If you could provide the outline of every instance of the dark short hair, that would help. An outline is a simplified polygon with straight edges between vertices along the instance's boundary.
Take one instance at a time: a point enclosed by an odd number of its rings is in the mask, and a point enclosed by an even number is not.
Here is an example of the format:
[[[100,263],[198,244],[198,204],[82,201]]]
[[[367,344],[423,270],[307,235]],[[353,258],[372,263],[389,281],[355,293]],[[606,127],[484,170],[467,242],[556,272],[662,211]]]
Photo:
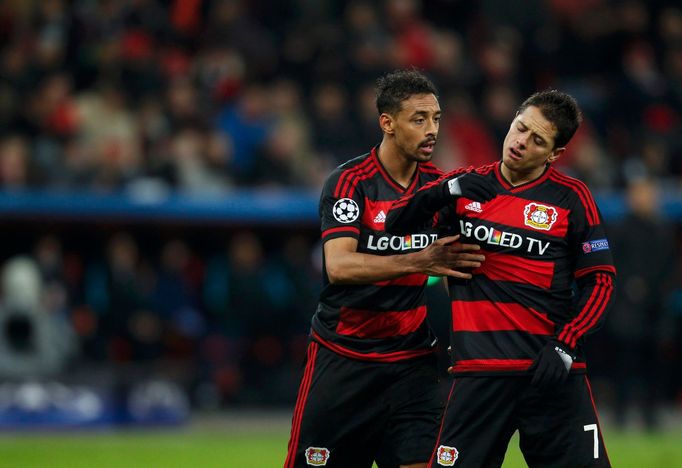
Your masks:
[[[412,68],[407,70],[398,70],[387,74],[379,78],[376,82],[376,104],[379,114],[386,113],[391,114],[395,114],[401,110],[401,103],[413,95],[422,94],[431,94],[438,95],[435,86],[424,74]]]
[[[582,120],[582,114],[575,99],[571,96],[567,94],[554,89],[543,90],[532,95],[523,102],[518,109],[518,113],[522,113],[527,107],[532,106],[537,107],[545,118],[551,122],[557,129],[557,133],[555,139],[555,147],[562,147],[566,145],[574,135]]]

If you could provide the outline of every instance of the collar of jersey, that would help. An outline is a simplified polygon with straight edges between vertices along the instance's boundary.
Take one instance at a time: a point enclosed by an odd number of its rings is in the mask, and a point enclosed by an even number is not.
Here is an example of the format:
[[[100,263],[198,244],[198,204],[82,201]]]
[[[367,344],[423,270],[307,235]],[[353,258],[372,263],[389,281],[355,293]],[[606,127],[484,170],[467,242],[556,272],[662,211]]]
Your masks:
[[[389,185],[393,187],[397,191],[402,194],[407,194],[413,192],[416,186],[419,172],[419,162],[407,188],[402,187],[399,183],[392,178],[381,162],[378,156],[378,145],[373,147],[371,151],[371,155],[377,167],[379,172]]]
[[[501,161],[498,161],[494,167],[495,174],[498,180],[503,187],[505,189],[513,193],[524,191],[534,187],[542,183],[549,178],[550,174],[554,170],[552,166],[548,164],[542,174],[537,178],[531,181],[515,186],[508,182],[502,174],[500,169]]]

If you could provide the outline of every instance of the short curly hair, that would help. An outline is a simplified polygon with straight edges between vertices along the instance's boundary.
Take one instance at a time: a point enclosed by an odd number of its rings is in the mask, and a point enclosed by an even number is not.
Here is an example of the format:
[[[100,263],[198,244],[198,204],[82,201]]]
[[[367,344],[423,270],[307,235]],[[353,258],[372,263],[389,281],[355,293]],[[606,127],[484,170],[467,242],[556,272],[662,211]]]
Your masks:
[[[535,93],[525,100],[518,108],[518,113],[522,113],[527,107],[533,106],[538,108],[544,117],[552,123],[557,129],[557,134],[555,138],[555,147],[564,147],[574,135],[582,120],[582,114],[576,101],[572,96],[554,89],[549,89]]]
[[[424,74],[415,69],[410,69],[406,70],[397,70],[380,77],[376,82],[376,104],[379,114],[387,113],[393,115],[400,111],[402,101],[409,99],[412,95],[421,94],[433,94],[437,96],[436,87]]]

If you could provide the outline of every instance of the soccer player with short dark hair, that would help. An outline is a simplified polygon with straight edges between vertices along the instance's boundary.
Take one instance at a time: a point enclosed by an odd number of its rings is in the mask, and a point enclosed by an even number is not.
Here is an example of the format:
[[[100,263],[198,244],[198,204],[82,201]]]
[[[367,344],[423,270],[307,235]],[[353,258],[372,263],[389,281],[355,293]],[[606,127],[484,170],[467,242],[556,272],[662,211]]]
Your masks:
[[[397,236],[388,235],[384,229],[385,214],[394,201],[443,175],[430,161],[438,133],[441,111],[433,84],[421,73],[410,70],[391,73],[378,80],[376,100],[383,137],[381,143],[366,154],[346,162],[330,175],[323,188],[320,201],[321,228],[324,245],[324,287],[314,316],[304,372],[292,420],[291,434],[285,468],[312,466],[369,468],[375,460],[379,467],[425,467],[435,441],[442,404],[438,395],[438,375],[434,353],[436,338],[426,319],[425,287],[429,275],[471,278],[455,268],[479,268],[482,257],[475,253],[479,246],[455,243],[457,236],[439,238],[437,230],[429,226]]]
[[[581,115],[574,98],[553,89],[532,95],[520,106],[504,141],[502,160],[476,169],[454,171],[395,203],[387,215],[386,230],[399,235],[431,221],[437,211],[439,224],[449,224],[452,232],[459,232],[463,241],[478,243],[487,258],[469,280],[449,278],[452,317],[451,340],[452,373],[454,380],[430,466],[501,467],[508,443],[515,429],[520,433],[520,446],[529,467],[610,467],[587,376],[583,344],[585,336],[599,328],[612,301],[615,270],[599,210],[588,188],[582,182],[562,174],[552,167],[579,126]]]

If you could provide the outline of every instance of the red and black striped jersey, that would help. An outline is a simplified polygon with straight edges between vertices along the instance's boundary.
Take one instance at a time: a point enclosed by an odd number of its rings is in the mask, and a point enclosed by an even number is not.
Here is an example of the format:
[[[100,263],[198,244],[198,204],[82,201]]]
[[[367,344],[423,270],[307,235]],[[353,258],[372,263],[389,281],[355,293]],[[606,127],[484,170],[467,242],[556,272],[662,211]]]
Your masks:
[[[317,310],[312,320],[312,338],[322,345],[342,355],[358,359],[389,362],[412,358],[433,352],[437,340],[426,319],[426,305],[425,288],[428,277],[423,274],[414,274],[376,283],[344,285],[330,283],[324,266],[323,271],[324,284]],[[436,228],[430,227],[402,236],[391,236],[384,231],[385,216],[394,201],[441,176],[442,172],[430,163],[420,163],[407,190],[392,179],[380,161],[375,147],[368,153],[351,160],[337,168],[328,178],[322,191],[319,207],[323,242],[340,237],[351,237],[358,240],[357,252],[381,256],[402,255],[423,249],[438,238]]]
[[[526,184],[513,186],[502,177],[499,162],[478,168],[475,172],[490,178],[499,195],[483,204],[463,197],[444,200],[448,206],[441,219],[451,230],[461,233],[461,241],[479,244],[486,258],[471,280],[449,279],[452,318],[451,341],[453,364],[451,371],[456,374],[525,373],[549,339],[557,339],[577,355],[572,371],[583,372],[586,366],[582,346],[583,337],[599,327],[612,300],[615,272],[611,252],[597,205],[585,184],[548,166],[542,176]],[[423,206],[439,206],[433,200],[446,198],[439,181],[396,203],[388,216],[388,227],[393,231],[399,231],[430,213],[423,213]],[[442,182],[466,171],[462,170],[443,175]]]

